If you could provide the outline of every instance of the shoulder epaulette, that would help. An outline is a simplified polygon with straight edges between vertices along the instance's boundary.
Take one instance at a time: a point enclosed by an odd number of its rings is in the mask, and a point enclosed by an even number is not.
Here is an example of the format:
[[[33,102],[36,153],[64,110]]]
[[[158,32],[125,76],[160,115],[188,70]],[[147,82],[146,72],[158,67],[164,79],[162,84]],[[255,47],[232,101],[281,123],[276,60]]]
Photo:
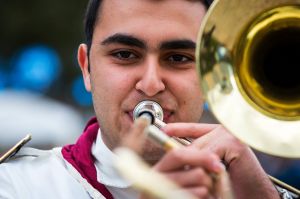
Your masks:
[[[22,139],[15,145],[0,157],[0,164],[4,162],[14,156],[25,144],[31,140],[31,135],[28,135]]]

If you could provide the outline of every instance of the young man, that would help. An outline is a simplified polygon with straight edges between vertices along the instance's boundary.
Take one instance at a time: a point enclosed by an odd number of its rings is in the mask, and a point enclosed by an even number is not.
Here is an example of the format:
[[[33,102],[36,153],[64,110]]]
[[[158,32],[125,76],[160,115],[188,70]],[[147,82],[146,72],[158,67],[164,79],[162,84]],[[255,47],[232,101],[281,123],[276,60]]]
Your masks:
[[[205,5],[202,1],[180,0],[91,0],[88,7],[86,23],[87,44],[80,44],[78,51],[78,59],[84,79],[86,89],[92,92],[95,112],[97,118],[90,121],[83,134],[75,145],[71,145],[45,152],[29,149],[22,150],[16,159],[0,166],[0,198],[123,198],[139,198],[139,193],[131,188],[130,183],[120,177],[114,170],[110,161],[113,155],[111,151],[120,146],[123,138],[129,133],[133,123],[132,117],[134,108],[141,100],[152,100],[158,102],[163,108],[165,117],[164,121],[169,124],[162,130],[168,134],[173,136],[196,138],[191,146],[171,151],[164,155],[161,149],[149,141],[144,146],[142,150],[142,156],[144,160],[153,165],[154,169],[172,179],[184,189],[200,198],[212,198],[213,181],[208,173],[214,172],[218,173],[221,169],[221,159],[225,162],[230,176],[235,196],[240,199],[249,198],[277,199],[280,197],[250,149],[232,136],[220,125],[197,124],[201,115],[203,100],[195,67],[195,45],[198,30],[206,11]],[[190,169],[184,169],[187,164]]]

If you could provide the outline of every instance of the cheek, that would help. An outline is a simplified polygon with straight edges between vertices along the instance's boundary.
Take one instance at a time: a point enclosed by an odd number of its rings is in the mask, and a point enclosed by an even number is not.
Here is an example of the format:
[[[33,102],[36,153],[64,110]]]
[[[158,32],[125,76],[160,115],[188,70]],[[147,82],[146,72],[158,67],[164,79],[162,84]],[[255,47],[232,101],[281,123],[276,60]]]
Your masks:
[[[177,95],[180,96],[180,97],[184,103],[188,103],[188,101],[195,100],[200,101],[201,103],[202,99],[201,89],[198,77],[195,71],[193,70],[190,71],[185,74],[181,75],[178,75],[178,77],[173,79],[174,83],[178,87],[174,87],[174,89],[177,89]]]
[[[120,129],[120,120],[122,120],[123,113],[121,109],[122,104],[131,92],[134,87],[134,83],[132,75],[129,71],[126,71],[119,67],[115,67],[110,65],[103,66],[102,64],[102,69],[98,68],[92,71],[91,70],[92,80],[92,92],[93,96],[94,106],[97,116],[102,118],[106,118],[110,120],[108,123],[112,124]]]
[[[113,66],[106,64],[101,64],[99,67],[92,71],[92,77],[94,89],[94,91],[103,93],[103,97],[107,95],[112,97],[111,98],[117,97],[118,95],[122,95],[122,93],[125,93],[128,89],[132,87],[131,85],[130,87],[131,81],[130,83],[131,78],[129,74],[121,68],[114,66]]]
[[[192,122],[198,122],[200,117],[202,113],[203,99],[199,82],[199,80],[197,75],[194,70],[193,73],[188,74],[177,78],[177,79],[178,80],[173,82],[178,86],[173,88],[176,90],[177,101],[178,99],[180,106],[180,117],[183,121]]]
[[[122,71],[107,67],[104,67],[100,69],[96,69],[91,71],[92,86],[92,92],[95,110],[97,117],[100,122],[101,128],[103,131],[103,133],[109,132],[111,135],[108,136],[111,143],[117,143],[119,133],[121,132],[124,125],[121,124],[123,116],[123,113],[121,109],[121,105],[131,91],[133,83],[131,80],[130,74],[125,73]]]
[[[200,81],[197,75],[195,74],[193,78],[191,78],[191,81],[189,85],[190,85],[188,90],[189,90],[189,99],[187,99],[193,102],[193,109],[194,108],[195,108],[194,106],[199,106],[201,109],[202,111],[203,100],[202,89],[201,91]],[[194,109],[196,110],[198,109]]]

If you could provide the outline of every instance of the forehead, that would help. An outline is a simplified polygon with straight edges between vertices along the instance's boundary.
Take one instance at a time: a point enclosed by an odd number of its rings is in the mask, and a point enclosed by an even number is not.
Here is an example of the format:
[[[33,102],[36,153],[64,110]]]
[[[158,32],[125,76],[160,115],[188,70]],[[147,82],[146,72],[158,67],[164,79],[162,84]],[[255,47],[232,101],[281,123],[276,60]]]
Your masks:
[[[205,13],[205,7],[201,1],[183,0],[104,0],[101,6],[95,29],[108,30],[115,29],[116,32],[123,32],[132,28],[131,31],[147,31],[157,31],[164,25],[164,32],[168,26],[171,30],[176,27],[181,29],[182,33],[189,31],[194,33],[198,31],[200,24]]]
[[[200,5],[202,8],[206,8],[205,7],[204,3],[200,0],[102,0],[102,7],[105,11],[108,8],[113,9],[117,9],[119,8],[134,11],[136,7],[142,11],[144,7],[147,10],[153,10],[150,8],[155,8],[156,12],[165,11],[163,12],[168,12],[168,10],[172,9],[176,9],[183,12],[186,10],[187,11],[190,9],[194,8],[198,9]],[[112,11],[114,10],[109,10]],[[151,13],[154,14],[156,13]]]
[[[141,13],[155,17],[155,15],[159,15],[163,14],[166,16],[170,14],[175,11],[178,17],[182,17],[187,16],[197,18],[203,11],[203,9],[205,13],[205,7],[201,0],[103,0],[101,7],[100,20],[104,15],[109,14],[112,18],[115,13],[120,15],[125,14],[141,14]]]

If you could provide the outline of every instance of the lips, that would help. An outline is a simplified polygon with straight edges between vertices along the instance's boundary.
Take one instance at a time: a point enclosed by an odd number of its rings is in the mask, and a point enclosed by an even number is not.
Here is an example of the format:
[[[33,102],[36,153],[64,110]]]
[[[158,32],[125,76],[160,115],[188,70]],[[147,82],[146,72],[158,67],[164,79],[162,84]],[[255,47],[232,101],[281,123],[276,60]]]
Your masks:
[[[166,110],[163,111],[164,113],[163,121],[166,123],[169,123],[171,119],[171,118],[174,113],[173,111],[164,111]]]
[[[126,113],[128,114],[132,121],[133,121],[133,111],[127,111]]]

